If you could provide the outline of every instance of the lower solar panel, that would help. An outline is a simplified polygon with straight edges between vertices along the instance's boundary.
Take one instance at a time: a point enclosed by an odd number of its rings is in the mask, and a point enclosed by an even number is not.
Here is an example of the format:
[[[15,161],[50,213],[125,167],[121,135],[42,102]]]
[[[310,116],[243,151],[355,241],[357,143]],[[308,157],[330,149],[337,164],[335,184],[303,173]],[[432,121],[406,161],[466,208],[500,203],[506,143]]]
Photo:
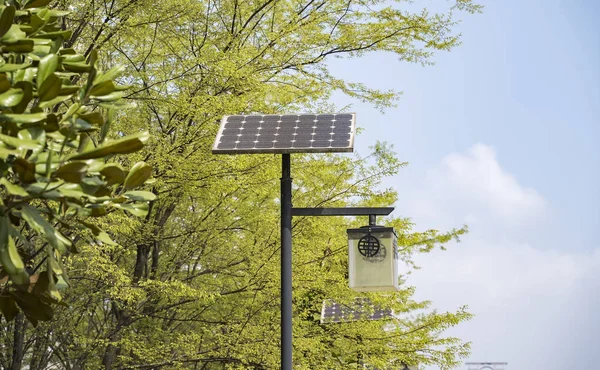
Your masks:
[[[356,298],[354,302],[347,304],[338,303],[332,300],[325,300],[323,303],[320,322],[323,324],[328,323],[334,323],[360,321],[364,320],[369,321],[392,318],[392,311],[388,309],[382,309],[375,306],[366,298]]]

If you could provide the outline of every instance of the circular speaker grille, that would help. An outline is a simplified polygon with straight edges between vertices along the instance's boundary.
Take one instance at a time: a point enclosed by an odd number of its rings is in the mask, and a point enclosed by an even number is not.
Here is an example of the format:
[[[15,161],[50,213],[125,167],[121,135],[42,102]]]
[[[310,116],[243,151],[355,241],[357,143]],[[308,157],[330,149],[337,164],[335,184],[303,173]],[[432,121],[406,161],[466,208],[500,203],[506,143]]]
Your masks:
[[[380,249],[380,243],[378,239],[371,235],[367,234],[360,239],[358,243],[358,249],[361,254],[366,257],[373,257],[377,255]]]

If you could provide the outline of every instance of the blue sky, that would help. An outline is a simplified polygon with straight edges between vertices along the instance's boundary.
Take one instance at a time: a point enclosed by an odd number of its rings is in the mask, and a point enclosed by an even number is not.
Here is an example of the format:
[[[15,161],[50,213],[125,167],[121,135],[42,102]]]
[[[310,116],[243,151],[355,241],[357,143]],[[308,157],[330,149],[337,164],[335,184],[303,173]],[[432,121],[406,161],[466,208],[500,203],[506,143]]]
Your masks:
[[[378,139],[393,143],[400,158],[411,164],[389,183],[400,192],[396,214],[413,217],[419,228],[459,226],[467,222],[472,231],[458,247],[420,259],[423,269],[414,273],[411,282],[416,285],[421,298],[433,299],[434,306],[447,309],[468,303],[478,318],[455,332],[473,341],[474,361],[509,361],[507,370],[581,368],[595,368],[600,358],[593,346],[592,333],[600,329],[600,322],[593,313],[600,303],[600,242],[600,25],[600,1],[506,0],[486,3],[483,15],[462,15],[463,44],[449,53],[437,54],[434,66],[408,65],[383,52],[352,61],[336,60],[329,63],[337,76],[384,89],[393,88],[405,92],[397,107],[381,113],[369,106],[337,95],[333,100],[340,105],[351,103],[359,126],[366,130],[356,140],[356,150],[363,153]],[[435,6],[440,0],[414,3]],[[470,288],[474,294],[461,294]]]

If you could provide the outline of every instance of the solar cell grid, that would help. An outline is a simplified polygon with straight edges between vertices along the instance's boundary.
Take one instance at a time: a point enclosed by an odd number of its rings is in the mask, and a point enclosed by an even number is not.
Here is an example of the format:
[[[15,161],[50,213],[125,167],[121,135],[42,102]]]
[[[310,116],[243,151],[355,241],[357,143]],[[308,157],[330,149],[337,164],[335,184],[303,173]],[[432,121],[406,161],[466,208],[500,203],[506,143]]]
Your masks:
[[[358,298],[352,303],[347,305],[338,303],[332,300],[324,300],[321,315],[321,323],[329,323],[348,322],[364,320],[369,321],[385,319],[393,316],[391,310],[386,310],[376,307],[367,299]]]
[[[221,126],[213,147],[213,153],[281,153],[304,152],[343,152],[352,151],[355,125],[355,114],[342,113],[344,114],[312,114],[290,115],[243,115],[225,116],[222,121]]]

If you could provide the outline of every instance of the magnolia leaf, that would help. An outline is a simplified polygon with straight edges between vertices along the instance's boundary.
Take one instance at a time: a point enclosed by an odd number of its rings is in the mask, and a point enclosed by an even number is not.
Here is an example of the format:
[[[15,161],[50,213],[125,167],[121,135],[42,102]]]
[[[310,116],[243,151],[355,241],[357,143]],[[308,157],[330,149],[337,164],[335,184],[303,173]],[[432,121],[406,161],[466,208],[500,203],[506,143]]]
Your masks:
[[[88,166],[85,162],[70,162],[58,168],[54,174],[54,177],[60,178],[68,182],[73,183],[80,183],[83,179],[85,177]]]
[[[27,68],[28,67],[32,64],[32,60],[29,60],[24,63],[20,64],[12,64],[8,63],[1,66],[0,67],[0,72],[10,72]]]
[[[59,31],[47,32],[39,34],[36,34],[35,38],[40,38],[57,39],[62,37],[64,39],[63,40],[71,38],[73,32],[70,30],[66,30],[62,31]]]
[[[80,73],[89,72],[89,71],[91,67],[90,65],[84,62],[63,62],[62,65],[65,70],[73,72]]]
[[[101,231],[96,237],[97,240],[105,244],[113,246],[119,245],[113,241],[109,234],[103,231]]]
[[[37,280],[36,280],[33,288],[32,293],[38,296],[40,296],[45,293],[48,289],[49,284],[48,275],[48,271],[43,271],[38,274],[37,274],[33,276],[37,276]]]
[[[0,39],[3,43],[13,43],[27,38],[25,32],[21,31],[20,27],[19,26],[15,24],[11,24],[10,28],[8,30]]]
[[[13,169],[18,175],[20,180],[25,183],[31,183],[35,181],[35,164],[28,161],[24,159],[19,157],[20,158],[16,158],[13,164]]]
[[[122,194],[126,197],[131,200],[138,201],[152,201],[156,199],[156,195],[154,193],[147,191],[129,191]]]
[[[105,157],[109,155],[131,153],[139,150],[143,147],[149,136],[148,132],[141,132],[141,133],[130,135],[120,139],[106,142],[92,150],[74,155],[69,159],[91,159]]]
[[[0,114],[0,122],[24,123],[35,123],[40,122],[46,119],[49,115],[40,111],[39,113],[17,114]]]
[[[46,134],[45,132],[42,128],[38,127],[29,127],[18,132],[18,138],[24,140],[36,141],[37,142],[41,144],[45,144]]]
[[[61,274],[59,277],[58,275],[57,281],[55,285],[57,290],[60,291],[66,289],[68,286],[68,284]]]
[[[33,97],[33,84],[29,81],[25,79],[29,79],[28,73],[24,73],[24,80],[16,83],[16,87],[17,87],[23,90],[23,96],[19,104],[12,109],[13,113],[23,113],[26,109],[29,103]]]
[[[0,95],[0,106],[9,107],[14,107],[20,103],[24,95],[23,89],[12,88],[7,91],[1,94]]]
[[[61,253],[66,253],[72,244],[71,240],[64,236],[49,223],[40,213],[37,209],[31,206],[24,206],[21,210],[22,217],[34,230],[48,241],[50,245]]]
[[[47,78],[51,76],[56,71],[59,59],[58,55],[52,54],[46,56],[41,59],[38,65],[38,71],[36,79],[37,89],[40,90]]]
[[[96,77],[94,81],[94,85],[98,85],[104,82],[111,81],[113,80],[120,75],[125,71],[125,66],[120,65],[122,66],[116,66],[110,69],[104,73]]]
[[[7,178],[3,177],[0,180],[0,184],[4,186],[7,192],[12,195],[25,197],[29,196],[29,194],[25,189],[20,186],[16,184],[11,183]]]
[[[61,79],[57,77],[53,72],[45,80],[42,84],[38,91],[38,96],[41,101],[46,101],[51,100],[55,98],[59,95],[61,88]]]
[[[49,4],[51,0],[29,0],[24,6],[25,9],[36,8],[43,7]]]
[[[24,291],[15,291],[9,293],[14,299],[23,312],[30,321],[31,321],[33,318],[34,322],[41,321],[48,321],[52,319],[53,315],[53,311],[51,307],[47,304],[42,301],[39,297],[31,293]]]
[[[22,53],[28,53],[34,50],[34,44],[33,40],[18,40],[15,42],[7,45],[3,47],[3,51],[5,52]]]
[[[125,190],[133,189],[143,184],[148,179],[149,179],[152,173],[152,167],[144,162],[138,162],[131,168],[125,180],[124,185]]]
[[[122,91],[115,91],[111,93],[106,95],[95,95],[90,97],[94,99],[103,102],[110,102],[115,101],[120,99],[124,96],[124,92]]]
[[[109,163],[104,166],[100,172],[105,178],[105,180],[109,186],[111,185],[118,184],[122,183],[125,179],[125,172],[122,167],[118,164],[114,163]]]
[[[20,153],[19,152],[18,150],[9,149],[2,146],[0,146],[0,159],[6,160],[7,159],[12,156],[16,156]]]
[[[7,74],[0,74],[0,92],[2,92],[2,93],[6,91],[11,87],[11,83],[8,79],[6,75]]]
[[[11,279],[15,284],[22,285],[29,282],[29,276],[25,270],[25,266],[19,254],[13,239],[9,234],[10,222],[9,217],[5,216],[0,219],[0,261],[3,271],[9,275]]]
[[[82,114],[78,117],[94,125],[101,126],[104,124],[104,118],[102,114],[98,111],[93,111],[95,112],[85,113],[87,114]]]
[[[72,96],[63,95],[63,96],[60,95],[50,100],[41,102],[38,106],[41,108],[45,108],[52,107],[62,102],[72,98]]]
[[[22,149],[37,149],[41,146],[37,141],[22,139],[11,136],[0,134],[0,140],[10,146],[15,148]]]
[[[4,6],[0,15],[0,37],[4,36],[8,31],[12,25],[14,20],[15,14],[15,7],[11,6]]]
[[[123,209],[124,210],[130,213],[135,216],[139,217],[143,217],[147,216],[149,209],[149,207],[147,203],[128,204],[120,203],[113,203],[112,205],[117,208]]]
[[[107,95],[115,91],[115,86],[114,82],[109,80],[93,86],[91,90],[90,89],[90,94],[92,97],[99,96]]]
[[[80,87],[79,86],[67,85],[63,85],[65,84],[61,85],[61,89],[59,93],[59,95],[64,96],[66,95],[70,97],[74,94],[79,91]]]
[[[19,310],[13,298],[9,296],[0,296],[0,310],[6,321],[6,322],[10,322],[15,318],[19,311]]]

